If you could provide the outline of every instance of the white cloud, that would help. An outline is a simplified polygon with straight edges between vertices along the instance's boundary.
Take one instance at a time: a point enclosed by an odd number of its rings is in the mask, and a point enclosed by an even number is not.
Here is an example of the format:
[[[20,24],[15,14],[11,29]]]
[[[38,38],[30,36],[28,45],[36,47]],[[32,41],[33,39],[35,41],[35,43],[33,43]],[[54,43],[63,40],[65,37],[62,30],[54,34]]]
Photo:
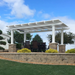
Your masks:
[[[17,16],[15,17],[21,18],[25,17],[25,18],[29,16],[33,16],[35,12],[35,10],[30,9],[29,6],[28,6],[24,4],[24,0],[3,0],[4,2],[8,4],[8,6],[11,10],[11,14]]]
[[[0,0],[0,6],[3,6],[5,4],[4,1]]]
[[[42,11],[39,11],[38,14],[42,14]]]
[[[8,25],[8,23],[4,21],[0,20],[0,30],[3,30],[1,31],[6,32],[6,25]]]
[[[42,18],[47,19],[51,18],[50,17],[50,15],[48,14],[44,14],[43,13]]]
[[[15,19],[15,17],[13,17],[7,16],[6,19]]]
[[[51,18],[50,14],[46,13],[41,12],[43,11],[39,11],[37,15],[39,17],[44,19],[42,20],[46,19],[50,19]]]
[[[37,20],[33,19],[28,20],[31,22],[35,22]]]
[[[17,21],[11,22],[6,22],[2,20],[0,20],[0,30],[1,30],[5,33],[6,33],[8,28],[5,26],[12,25],[18,24],[21,23]]]

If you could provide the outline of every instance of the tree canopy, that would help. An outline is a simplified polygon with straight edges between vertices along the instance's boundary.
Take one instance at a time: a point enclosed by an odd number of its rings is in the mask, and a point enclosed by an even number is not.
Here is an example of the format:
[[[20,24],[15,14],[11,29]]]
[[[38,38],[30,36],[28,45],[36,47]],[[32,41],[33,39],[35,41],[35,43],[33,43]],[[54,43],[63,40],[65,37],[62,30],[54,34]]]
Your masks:
[[[34,35],[36,36],[31,40],[33,41],[37,41],[39,43],[43,43],[43,41],[41,37],[37,34],[38,35]]]
[[[68,33],[64,32],[63,35],[64,33],[64,39],[63,37],[64,41],[64,44],[69,44],[67,43],[72,44],[74,43],[74,39],[75,35],[73,33],[69,32]],[[60,43],[61,43],[61,32],[56,32],[55,38],[55,42]],[[47,37],[50,43],[51,41],[52,43],[52,35],[51,34],[47,36],[49,37]]]

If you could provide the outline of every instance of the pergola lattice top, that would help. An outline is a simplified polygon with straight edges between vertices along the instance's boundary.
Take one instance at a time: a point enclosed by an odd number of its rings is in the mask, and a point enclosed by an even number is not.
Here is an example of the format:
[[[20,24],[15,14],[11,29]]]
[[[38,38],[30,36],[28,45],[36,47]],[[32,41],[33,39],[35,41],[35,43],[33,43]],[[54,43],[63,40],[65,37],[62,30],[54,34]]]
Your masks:
[[[24,33],[24,30],[27,34],[28,33],[41,32],[52,31],[52,26],[54,25],[55,26],[55,30],[65,30],[69,29],[68,26],[63,23],[59,20],[51,20],[47,21],[44,21],[31,23],[21,24],[15,25],[7,26],[9,30],[16,30],[20,32],[20,33]]]

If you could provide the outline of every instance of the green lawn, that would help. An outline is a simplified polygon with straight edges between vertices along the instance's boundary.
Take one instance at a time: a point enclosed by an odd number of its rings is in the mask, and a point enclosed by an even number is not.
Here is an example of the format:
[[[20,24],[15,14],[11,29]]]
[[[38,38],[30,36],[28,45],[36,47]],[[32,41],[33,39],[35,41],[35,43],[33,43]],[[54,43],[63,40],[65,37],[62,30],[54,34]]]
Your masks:
[[[9,61],[4,60],[0,60],[0,75],[75,75],[75,66],[70,66],[60,65],[62,66],[58,65],[39,65],[31,64],[21,63]]]

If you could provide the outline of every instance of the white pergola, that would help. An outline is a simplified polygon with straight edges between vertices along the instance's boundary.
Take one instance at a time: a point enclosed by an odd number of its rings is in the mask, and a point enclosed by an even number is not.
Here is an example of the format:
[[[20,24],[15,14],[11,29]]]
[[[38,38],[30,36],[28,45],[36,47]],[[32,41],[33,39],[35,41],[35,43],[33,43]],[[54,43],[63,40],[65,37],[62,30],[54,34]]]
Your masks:
[[[13,33],[15,30],[21,33],[22,34],[24,34],[24,43],[26,40],[26,33],[42,32],[51,31],[52,31],[52,43],[55,43],[55,31],[56,31],[60,30],[61,32],[61,45],[63,45],[63,30],[68,30],[69,29],[68,26],[63,23],[59,20],[50,20],[48,21],[44,21],[31,23],[22,24],[14,25],[7,26],[9,31],[10,29],[11,31],[11,44],[13,44],[14,38],[12,37],[14,37]]]

